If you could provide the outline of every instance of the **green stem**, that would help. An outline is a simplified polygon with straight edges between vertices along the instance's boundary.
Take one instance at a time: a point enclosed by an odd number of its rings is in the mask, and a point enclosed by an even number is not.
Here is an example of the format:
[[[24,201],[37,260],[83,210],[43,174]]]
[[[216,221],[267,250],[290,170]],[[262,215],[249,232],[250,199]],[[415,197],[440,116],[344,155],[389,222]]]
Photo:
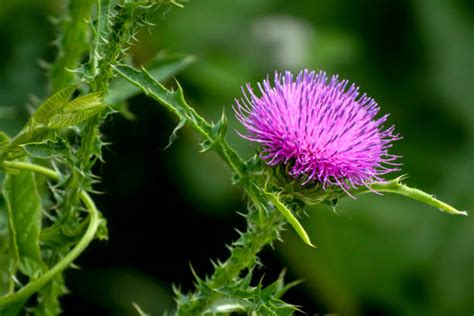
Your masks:
[[[89,61],[91,69],[89,75],[92,79],[99,75],[99,65],[100,61],[103,56],[104,52],[104,47],[107,46],[108,38],[108,30],[110,26],[111,9],[111,5],[110,0],[96,0],[97,20],[95,29],[94,40],[91,51],[90,56],[90,61]]]
[[[6,295],[0,298],[0,309],[10,304],[24,300],[36,292],[71,264],[88,246],[95,236],[101,221],[98,210],[95,205],[91,197],[86,192],[81,191],[79,196],[89,212],[89,225],[84,235],[77,245],[59,262],[49,270],[37,279],[31,281],[25,286],[13,294]],[[46,176],[54,180],[58,180],[61,177],[54,170],[41,166],[29,163],[12,161],[5,161],[3,165],[7,168],[25,170],[29,170]]]
[[[264,216],[260,216],[256,210],[250,210],[247,216],[247,231],[241,234],[240,238],[234,242],[230,251],[230,257],[223,263],[216,268],[210,279],[206,282],[209,287],[216,289],[223,288],[229,285],[232,281],[238,277],[243,270],[253,267],[257,264],[257,255],[265,246],[270,244],[278,238],[285,222],[284,219],[279,212],[273,211],[267,212]]]
[[[74,71],[79,67],[82,55],[88,50],[88,42],[87,38],[89,27],[86,21],[89,17],[92,5],[94,0],[70,0],[64,17],[62,22],[62,32],[58,41],[59,49],[58,56],[51,69],[51,77],[50,84],[52,93],[66,86],[77,83]]]
[[[161,104],[178,117],[179,121],[178,129],[186,123],[206,141],[206,149],[216,151],[240,181],[239,183],[243,188],[251,202],[247,217],[247,231],[241,234],[240,238],[230,246],[230,257],[223,263],[216,265],[214,273],[205,283],[204,289],[225,289],[231,285],[245,269],[252,269],[258,262],[257,254],[265,247],[277,239],[285,223],[281,210],[275,209],[275,205],[268,203],[267,198],[263,196],[252,180],[247,171],[247,165],[234,149],[230,146],[224,138],[226,123],[224,114],[217,124],[211,124],[202,117],[191,107],[186,102],[181,87],[174,91],[168,89],[158,82],[144,69],[140,71],[127,66],[113,66],[115,71]],[[182,302],[178,300],[176,315],[199,315],[204,312],[203,308],[214,298],[206,292],[201,292],[199,288]]]
[[[259,263],[257,255],[264,247],[273,243],[279,236],[283,228],[285,221],[281,213],[274,209],[270,209],[264,206],[269,205],[262,200],[257,203],[264,203],[261,207],[265,208],[265,212],[259,212],[260,208],[250,208],[249,212],[246,216],[247,220],[247,231],[241,234],[240,238],[229,247],[230,253],[230,257],[224,262],[215,265],[215,269],[211,277],[205,280],[199,280],[195,291],[185,296],[178,295],[176,310],[173,315],[177,316],[198,315],[210,314],[207,309],[218,299],[226,296],[226,292],[239,281],[242,271],[253,269]],[[212,292],[208,291],[212,288]]]
[[[14,161],[4,161],[3,164],[4,167],[12,169],[25,170],[27,170],[44,175],[49,178],[58,181],[60,178],[59,174],[55,171],[49,168],[34,164],[26,162]]]
[[[153,98],[178,117],[180,123],[186,123],[196,132],[207,141],[211,144],[210,148],[219,154],[230,168],[232,172],[242,179],[246,176],[246,164],[238,154],[226,141],[222,136],[216,134],[213,129],[213,126],[197,113],[192,107],[188,105],[184,97],[182,88],[179,85],[176,91],[169,90],[151,76],[143,67],[141,72],[129,66],[113,66],[113,69],[125,79],[139,88],[146,94]]]

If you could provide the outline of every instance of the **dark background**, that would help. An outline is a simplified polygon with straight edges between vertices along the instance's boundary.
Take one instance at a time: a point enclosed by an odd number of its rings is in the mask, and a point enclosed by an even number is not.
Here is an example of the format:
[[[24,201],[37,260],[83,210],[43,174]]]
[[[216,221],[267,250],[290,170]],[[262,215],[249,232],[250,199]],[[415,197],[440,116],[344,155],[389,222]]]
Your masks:
[[[403,172],[409,175],[408,183],[432,193],[463,210],[474,210],[474,95],[473,34],[474,1],[440,1],[418,0],[406,1],[373,1],[193,0],[183,8],[164,13],[152,34],[146,30],[138,36],[142,42],[132,50],[135,63],[145,63],[160,50],[194,55],[197,61],[178,76],[192,105],[207,118],[216,120],[224,107],[230,119],[233,99],[240,96],[240,86],[248,81],[256,82],[275,70],[323,69],[355,82],[378,101],[383,113],[391,113],[390,121],[405,138],[396,143],[392,153],[402,155]],[[231,185],[229,172],[214,153],[198,154],[197,136],[188,129],[180,130],[178,140],[167,150],[163,151],[176,120],[150,99],[138,95],[130,101],[130,109],[137,116],[133,122],[117,115],[108,119],[103,129],[104,138],[111,143],[105,150],[105,163],[95,170],[104,180],[97,188],[105,194],[96,196],[98,205],[108,220],[111,238],[106,242],[95,241],[78,261],[81,270],[67,272],[67,282],[72,294],[63,299],[64,315],[134,315],[130,302],[135,301],[149,314],[158,315],[173,306],[171,283],[190,290],[193,280],[190,265],[202,276],[212,272],[210,258],[225,259],[228,254],[224,244],[236,239],[235,227],[244,229],[244,220],[235,213],[245,208],[240,190]],[[288,281],[303,279],[303,283],[289,292],[286,298],[289,302],[302,305],[309,314],[336,313],[340,315],[471,315],[474,311],[474,219],[447,215],[413,201],[388,194],[382,197],[371,195],[342,201],[337,214],[324,207],[311,208],[303,222],[318,249],[307,248],[290,229],[283,235],[285,242],[263,252],[265,280],[271,281],[286,267]],[[52,61],[56,52],[52,44],[55,32],[48,18],[60,14],[60,1],[2,0],[0,7],[0,128],[13,135],[26,120],[32,99],[47,97],[45,72],[39,65],[41,60]],[[228,139],[247,158],[255,148],[235,136],[237,125],[232,119]]]

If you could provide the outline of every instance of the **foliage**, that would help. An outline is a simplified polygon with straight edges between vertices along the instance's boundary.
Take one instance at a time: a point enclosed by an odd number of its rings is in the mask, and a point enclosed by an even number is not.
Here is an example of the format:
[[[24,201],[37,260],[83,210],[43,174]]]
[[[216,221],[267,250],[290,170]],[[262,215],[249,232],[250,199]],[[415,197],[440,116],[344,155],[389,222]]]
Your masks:
[[[14,315],[25,305],[36,315],[55,315],[61,311],[58,297],[67,293],[62,273],[94,238],[107,239],[106,221],[100,215],[88,193],[93,191],[93,184],[99,180],[91,171],[93,165],[100,158],[103,145],[99,131],[103,118],[121,108],[122,103],[135,92],[129,87],[122,91],[120,81],[114,82],[115,89],[108,89],[109,82],[113,79],[111,66],[120,62],[139,27],[150,23],[151,14],[167,1],[142,1],[135,3],[128,2],[113,4],[109,1],[93,1],[71,0],[66,3],[66,11],[61,20],[56,21],[59,30],[57,59],[50,67],[50,87],[52,95],[39,105],[19,133],[11,139],[3,133],[0,151],[3,169],[7,174],[4,178],[2,188],[6,214],[2,213],[8,220],[8,226],[2,229],[2,242],[8,242],[8,247],[2,247],[2,263],[0,267],[2,274],[0,308],[1,314]],[[161,80],[171,76],[186,64],[186,57],[170,57],[161,55],[153,65]],[[90,59],[85,65],[81,64],[84,55],[90,52]],[[106,94],[116,96],[111,99],[103,100]],[[98,9],[96,15],[91,15],[94,8]]]
[[[56,42],[58,53],[55,62],[49,66],[50,96],[38,106],[20,132],[12,138],[2,133],[0,146],[1,166],[5,174],[2,186],[2,207],[0,214],[0,315],[17,315],[23,310],[29,310],[35,315],[55,315],[61,312],[59,297],[67,293],[63,273],[88,246],[93,239],[107,239],[106,221],[96,207],[90,195],[99,179],[93,172],[93,166],[102,159],[102,149],[105,144],[100,135],[100,127],[108,116],[116,112],[127,113],[125,105],[126,100],[141,91],[160,103],[178,118],[178,124],[170,138],[170,145],[182,127],[189,126],[202,138],[201,151],[215,151],[228,166],[233,175],[233,183],[241,187],[248,201],[248,210],[246,214],[247,231],[240,233],[240,238],[229,246],[230,256],[226,261],[215,263],[213,275],[202,279],[196,275],[196,290],[186,294],[176,289],[176,315],[227,314],[238,312],[253,315],[292,315],[298,308],[283,301],[282,295],[295,283],[283,284],[283,273],[276,281],[265,286],[262,279],[256,282],[253,272],[260,263],[258,253],[266,246],[279,239],[286,223],[290,224],[305,243],[312,246],[309,236],[299,220],[307,205],[326,203],[334,208],[338,200],[347,195],[336,187],[324,190],[317,184],[308,189],[288,178],[282,170],[266,167],[256,156],[246,162],[230,145],[225,138],[228,124],[224,111],[217,123],[211,123],[198,114],[186,101],[183,90],[177,82],[175,90],[166,87],[159,82],[172,76],[193,61],[191,57],[176,55],[159,55],[145,68],[138,70],[129,64],[126,51],[136,42],[135,36],[141,27],[153,26],[156,12],[182,4],[171,0],[109,1],[69,0],[62,18],[56,22],[59,35]],[[371,184],[369,188],[352,192],[358,195],[373,190],[404,195],[453,214],[465,214],[421,191],[407,187],[398,180]],[[137,312],[144,314],[136,304]]]

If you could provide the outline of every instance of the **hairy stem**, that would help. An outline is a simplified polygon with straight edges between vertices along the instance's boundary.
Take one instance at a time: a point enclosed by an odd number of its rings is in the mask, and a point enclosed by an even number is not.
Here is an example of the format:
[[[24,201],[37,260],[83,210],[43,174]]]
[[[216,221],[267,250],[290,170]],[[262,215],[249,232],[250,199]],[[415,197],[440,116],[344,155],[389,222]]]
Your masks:
[[[243,270],[253,267],[258,263],[257,254],[267,245],[271,244],[278,238],[284,223],[284,219],[279,212],[274,211],[265,212],[263,216],[259,215],[256,210],[251,210],[247,216],[247,231],[241,234],[240,238],[232,244],[230,251],[230,257],[223,263],[217,266],[213,274],[207,283],[212,288],[223,288],[240,275]]]
[[[157,81],[144,69],[140,71],[127,66],[113,67],[117,73],[139,88],[146,94],[157,101],[178,117],[180,124],[178,128],[182,126],[186,123],[209,144],[209,148],[217,152],[230,168],[232,172],[241,179],[246,177],[246,166],[244,161],[232,147],[226,141],[223,134],[220,134],[213,128],[217,125],[213,125],[200,116],[192,107],[188,105],[184,97],[181,87],[174,91],[165,88],[162,84]]]
[[[77,245],[60,261],[49,270],[38,278],[29,282],[28,284],[16,292],[15,293],[0,297],[0,309],[10,304],[24,300],[40,289],[70,265],[88,246],[95,236],[101,221],[99,212],[90,196],[85,192],[81,190],[80,197],[89,213],[89,224],[85,233]],[[7,168],[11,169],[28,170],[44,175],[54,180],[58,180],[60,176],[54,170],[44,167],[29,163],[10,161],[6,161],[2,164]]]
[[[94,2],[93,0],[70,0],[67,5],[68,7],[65,16],[61,22],[61,27],[62,31],[58,40],[58,55],[51,69],[50,89],[53,93],[68,85],[76,84],[77,80],[74,71],[78,69],[82,56],[88,49],[87,35],[89,30],[86,22],[89,18],[91,8]]]
[[[247,165],[234,149],[228,144],[224,137],[226,126],[226,120],[224,114],[218,123],[212,125],[202,117],[191,107],[186,103],[181,86],[175,91],[169,90],[159,83],[145,70],[141,71],[125,66],[113,67],[118,73],[168,109],[172,113],[178,117],[179,121],[178,129],[185,124],[189,126],[204,139],[203,149],[216,151],[229,167],[236,177],[251,202],[247,216],[247,231],[241,234],[240,238],[230,246],[230,257],[224,262],[216,265],[214,273],[205,283],[204,288],[223,289],[230,286],[240,275],[246,269],[252,269],[259,263],[257,255],[265,246],[270,244],[278,238],[285,222],[281,212],[262,194],[259,188],[252,180],[247,170]],[[176,315],[197,315],[203,313],[214,297],[201,292],[201,289],[197,287],[196,291],[183,300],[178,300]]]
[[[232,244],[229,248],[230,252],[230,256],[226,261],[216,264],[214,272],[210,278],[205,280],[199,280],[196,290],[192,293],[185,295],[178,294],[177,305],[174,315],[179,316],[212,314],[215,302],[222,298],[227,297],[225,293],[242,279],[242,273],[246,270],[251,271],[255,266],[259,265],[258,254],[264,247],[273,243],[279,236],[284,224],[284,219],[279,212],[271,209],[261,215],[257,209],[251,208],[246,216],[247,220],[247,231],[241,234],[239,239]],[[208,289],[213,289],[210,293]]]

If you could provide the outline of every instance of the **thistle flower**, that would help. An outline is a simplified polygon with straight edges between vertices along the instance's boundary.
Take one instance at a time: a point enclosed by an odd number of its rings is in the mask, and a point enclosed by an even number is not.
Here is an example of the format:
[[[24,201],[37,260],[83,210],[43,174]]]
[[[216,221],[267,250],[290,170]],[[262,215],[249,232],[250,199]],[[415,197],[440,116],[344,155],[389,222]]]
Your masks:
[[[336,185],[346,191],[363,185],[367,186],[374,181],[382,181],[381,175],[398,170],[399,164],[394,162],[398,157],[387,153],[392,141],[399,139],[398,134],[394,134],[394,126],[384,130],[382,124],[387,120],[388,114],[376,119],[379,108],[376,102],[365,94],[360,96],[359,89],[353,83],[347,90],[348,80],[339,81],[337,76],[332,76],[330,81],[326,73],[303,70],[295,77],[288,71],[283,74],[276,72],[272,86],[268,78],[258,85],[261,93],[259,98],[248,83],[243,89],[244,98],[236,101],[234,108],[237,117],[247,130],[246,134],[238,133],[246,139],[260,144],[262,148],[260,156],[269,166],[284,164],[290,176],[302,179],[304,184],[311,182],[319,182],[325,190],[330,185]]]

